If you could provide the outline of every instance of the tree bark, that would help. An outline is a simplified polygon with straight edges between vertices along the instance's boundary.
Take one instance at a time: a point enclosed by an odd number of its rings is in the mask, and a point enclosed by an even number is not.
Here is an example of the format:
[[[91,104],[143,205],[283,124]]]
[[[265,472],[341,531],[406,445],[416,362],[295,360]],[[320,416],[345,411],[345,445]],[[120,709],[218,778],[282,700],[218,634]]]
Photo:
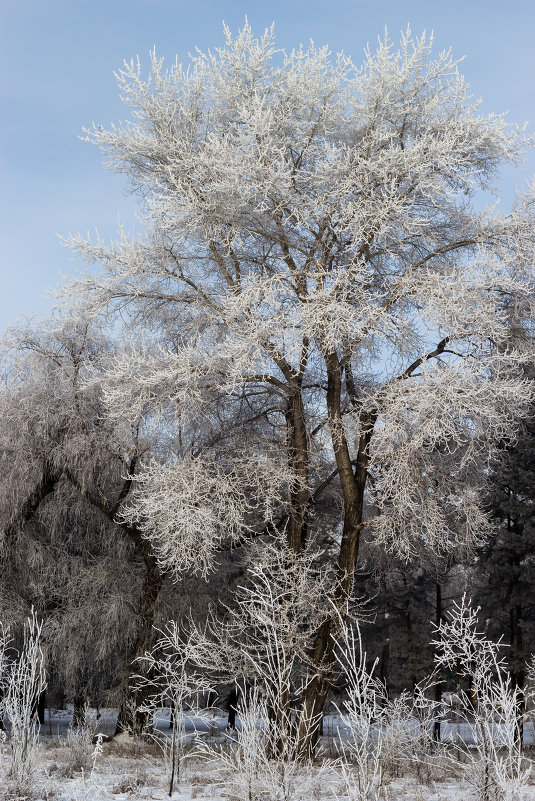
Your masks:
[[[300,553],[306,542],[306,518],[309,499],[308,476],[309,472],[308,465],[308,443],[306,421],[301,390],[299,386],[290,396],[286,416],[288,448],[288,464],[296,478],[292,485],[290,492],[290,508],[287,532],[287,539],[290,549],[295,553]]]
[[[143,662],[135,661],[153,648],[154,639],[154,621],[156,604],[163,582],[163,576],[148,542],[142,536],[138,530],[130,527],[122,527],[127,529],[143,558],[145,566],[145,572],[136,624],[136,636],[133,649],[133,656],[130,662],[127,676],[124,683],[123,696],[120,707],[115,731],[115,735],[128,730],[135,736],[139,736],[145,733],[149,725],[149,713],[140,709],[146,700],[147,690],[136,689],[132,686],[131,677],[136,674],[144,675]]]
[[[333,448],[344,500],[344,510],[343,527],[335,583],[332,599],[335,612],[326,619],[317,632],[311,655],[311,678],[303,692],[298,719],[298,742],[301,756],[313,755],[319,734],[319,722],[328,691],[334,674],[336,636],[339,629],[340,621],[344,619],[353,588],[354,573],[358,556],[364,509],[364,497],[369,461],[368,448],[377,416],[377,412],[362,409],[360,413],[360,435],[355,469],[352,464],[342,418],[341,404],[342,388],[342,366],[336,354],[331,353],[325,356],[328,383],[327,388],[327,408]]]

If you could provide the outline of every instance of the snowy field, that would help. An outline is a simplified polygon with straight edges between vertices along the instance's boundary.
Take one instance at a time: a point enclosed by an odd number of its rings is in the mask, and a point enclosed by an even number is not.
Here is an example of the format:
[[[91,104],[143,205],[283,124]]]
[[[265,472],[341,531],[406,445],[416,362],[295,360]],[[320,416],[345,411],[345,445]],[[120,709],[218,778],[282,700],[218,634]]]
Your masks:
[[[74,735],[71,729],[72,715],[69,711],[56,711],[40,730],[34,789],[23,797],[8,794],[6,777],[9,761],[9,742],[3,742],[0,768],[0,798],[21,801],[102,801],[134,799],[169,799],[169,764],[157,743],[136,741],[125,733],[96,747],[92,741],[95,731],[108,735],[114,731],[116,711],[103,709],[97,725],[93,710],[89,716],[90,722],[85,734]],[[197,717],[187,721],[185,755],[181,764],[179,783],[174,788],[171,798],[183,801],[206,799],[210,801],[248,801],[234,771],[219,761],[200,756],[194,739],[216,749],[229,747],[224,728],[227,720],[222,716],[208,715],[203,718]],[[470,801],[478,798],[469,783],[456,776],[454,767],[442,764],[429,765],[416,763],[408,766],[396,765],[386,771],[379,794],[370,795],[370,801]],[[253,797],[252,801],[362,801],[358,795],[348,795],[336,769],[338,718],[326,716],[319,759],[300,777],[295,773],[288,785],[288,794],[272,793]],[[471,739],[467,724],[447,723],[442,725],[442,737],[450,740]],[[156,733],[166,742],[169,735],[168,712],[163,710],[156,722]],[[535,801],[535,774],[529,785],[517,801]],[[528,724],[525,734],[530,757],[533,747],[533,724]]]

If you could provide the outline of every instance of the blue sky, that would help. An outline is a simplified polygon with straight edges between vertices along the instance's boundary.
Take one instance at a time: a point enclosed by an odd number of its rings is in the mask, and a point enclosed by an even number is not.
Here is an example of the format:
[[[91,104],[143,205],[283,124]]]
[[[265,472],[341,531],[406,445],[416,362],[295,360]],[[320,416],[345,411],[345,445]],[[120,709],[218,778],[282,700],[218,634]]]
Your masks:
[[[60,281],[60,274],[72,274],[77,265],[58,241],[57,234],[98,229],[105,238],[113,237],[119,213],[125,223],[132,221],[135,209],[132,198],[126,196],[124,178],[104,171],[98,149],[78,139],[82,127],[94,121],[105,126],[128,116],[118,97],[113,74],[124,60],[138,55],[146,65],[153,45],[165,59],[186,62],[195,45],[204,50],[222,44],[222,20],[237,31],[246,16],[259,34],[274,21],[279,46],[289,49],[312,38],[317,44],[328,43],[333,51],[345,50],[359,64],[366,43],[374,44],[386,25],[394,41],[409,22],[414,32],[434,30],[437,50],[451,45],[455,56],[467,56],[461,68],[476,97],[483,97],[483,111],[509,112],[509,120],[521,123],[527,120],[535,133],[535,0],[321,0],[276,0],[272,2],[237,2],[223,0],[0,0],[0,179],[1,183],[0,232],[0,332],[22,315],[46,314],[54,303],[45,293]],[[531,153],[527,163],[515,171],[507,171],[502,180],[503,206],[508,206],[515,190],[535,173],[535,153]]]

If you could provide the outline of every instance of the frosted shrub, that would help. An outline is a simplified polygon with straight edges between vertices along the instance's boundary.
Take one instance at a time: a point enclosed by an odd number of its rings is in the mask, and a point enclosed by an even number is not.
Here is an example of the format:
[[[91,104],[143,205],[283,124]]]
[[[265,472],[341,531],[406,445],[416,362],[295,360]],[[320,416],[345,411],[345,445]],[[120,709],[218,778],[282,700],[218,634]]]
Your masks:
[[[336,650],[336,659],[339,667],[347,677],[347,697],[341,708],[337,707],[341,721],[339,732],[339,748],[341,756],[337,769],[338,776],[342,779],[343,793],[351,801],[378,801],[380,794],[383,775],[382,757],[384,744],[383,729],[380,723],[386,698],[384,685],[373,675],[377,662],[374,662],[369,671],[366,666],[366,654],[363,650],[358,626],[354,629],[343,624],[342,635]]]
[[[5,712],[5,695],[8,659],[8,652],[10,641],[8,629],[0,622],[0,724],[2,724]],[[2,775],[1,770],[4,766],[4,760],[7,749],[7,736],[5,731],[0,726],[0,776]]]
[[[426,693],[428,681],[416,686],[412,694],[407,691],[402,692],[399,697],[387,701],[382,712],[381,724],[383,745],[381,757],[384,771],[393,774],[401,767],[414,766],[418,775],[424,770],[429,770],[432,764],[438,764],[442,747],[433,741],[433,728],[439,705],[428,697]]]
[[[95,721],[89,718],[87,707],[84,716],[86,722],[84,726],[70,727],[66,733],[65,743],[69,750],[69,761],[67,767],[69,773],[82,770],[86,771],[91,769],[93,765],[94,751],[94,739],[96,731]]]
[[[108,792],[99,782],[95,774],[96,767],[97,763],[103,754],[103,743],[104,735],[100,733],[95,736],[95,743],[89,755],[86,763],[86,767],[81,766],[81,777],[71,784],[72,801],[93,801],[93,799],[105,799],[109,798]],[[87,750],[84,743],[83,756],[87,757]],[[83,742],[83,737],[78,738],[79,743]]]
[[[233,783],[240,798],[244,800],[251,801],[258,797],[261,789],[260,780],[261,767],[267,754],[267,739],[265,729],[267,718],[267,709],[255,688],[247,705],[241,697],[238,706],[238,712],[240,723],[240,729],[233,738],[229,737],[230,744],[236,747],[222,752],[223,760],[230,767],[233,777]]]
[[[437,666],[456,670],[473,678],[470,694],[460,690],[461,707],[460,714],[471,734],[471,743],[462,739],[454,746],[459,751],[452,760],[456,766],[460,764],[467,780],[474,788],[478,801],[522,801],[530,772],[527,761],[523,756],[518,730],[518,717],[520,690],[512,686],[510,677],[499,654],[500,645],[489,640],[477,629],[479,609],[473,610],[463,595],[462,603],[455,605],[447,620],[436,629],[441,638],[434,643],[437,649],[435,660]]]
[[[9,629],[0,622],[0,722],[2,722],[6,709],[6,702],[7,680],[9,673],[9,654],[11,641]]]
[[[395,699],[388,699],[385,686],[374,674],[377,660],[368,668],[358,625],[351,627],[341,624],[341,635],[336,651],[336,659],[347,680],[347,697],[341,708],[337,707],[341,721],[338,739],[338,745],[341,757],[335,769],[342,781],[343,794],[353,801],[379,801],[383,792],[382,788],[385,772],[392,774],[401,764],[422,764],[431,749],[435,704],[427,699],[424,686],[417,685],[413,694],[405,692]]]
[[[240,723],[239,729],[227,736],[227,741],[222,747],[197,738],[197,744],[200,754],[211,761],[214,760],[218,766],[222,764],[229,769],[230,775],[229,783],[236,796],[242,801],[257,801],[260,797],[261,788],[260,781],[260,775],[263,758],[266,752],[266,736],[264,727],[267,711],[256,690],[251,695],[248,705],[243,702],[243,694],[237,705],[237,712]]]
[[[185,636],[175,621],[170,621],[164,631],[156,628],[159,637],[152,650],[139,660],[144,666],[144,675],[135,677],[136,689],[141,690],[147,699],[142,710],[153,713],[171,700],[171,740],[160,732],[152,735],[161,748],[169,768],[169,797],[172,793],[175,781],[179,783],[186,739],[185,723],[186,719],[185,705],[189,705],[190,713],[198,710],[199,696],[211,691],[212,687],[206,676],[206,671],[211,665],[211,654],[202,638],[196,640],[193,635]]]
[[[238,728],[226,735],[226,741],[223,745],[211,744],[197,737],[198,749],[201,755],[218,765],[218,771],[221,765],[228,769],[229,775],[222,786],[241,801],[309,801],[318,796],[328,776],[327,765],[314,765],[310,759],[302,758],[299,753],[296,727],[269,712],[275,698],[272,692],[264,693],[255,685],[250,691],[241,693],[237,706]]]
[[[25,623],[22,650],[19,654],[13,646],[8,634],[4,632],[4,651],[1,680],[4,697],[3,705],[10,722],[10,735],[11,763],[9,773],[9,780],[12,790],[20,795],[28,794],[32,789],[36,767],[36,753],[38,742],[38,724],[35,717],[37,699],[46,686],[42,653],[40,646],[42,623],[38,622],[34,610]]]

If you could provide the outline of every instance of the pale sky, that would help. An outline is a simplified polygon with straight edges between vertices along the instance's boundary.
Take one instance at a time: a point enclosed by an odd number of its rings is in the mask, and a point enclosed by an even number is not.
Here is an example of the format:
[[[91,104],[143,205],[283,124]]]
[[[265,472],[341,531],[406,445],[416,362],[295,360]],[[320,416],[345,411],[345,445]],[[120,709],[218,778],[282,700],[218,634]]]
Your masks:
[[[125,179],[103,169],[99,150],[79,140],[82,127],[95,121],[105,127],[129,116],[119,99],[112,72],[137,54],[148,67],[148,55],[153,46],[168,61],[188,62],[188,51],[213,49],[223,43],[222,20],[235,32],[247,18],[258,35],[274,21],[279,46],[289,50],[312,39],[319,45],[327,43],[334,53],[343,49],[358,64],[367,42],[373,46],[386,27],[394,41],[409,23],[415,33],[434,30],[437,52],[451,44],[455,57],[467,56],[461,68],[476,98],[482,97],[484,112],[509,112],[508,119],[521,124],[526,120],[535,134],[535,0],[289,0],[268,2],[211,0],[0,0],[0,123],[1,129],[0,162],[1,199],[0,214],[0,333],[21,315],[48,314],[54,302],[45,292],[60,281],[60,274],[73,274],[77,266],[56,235],[96,230],[107,239],[114,235],[118,214],[127,225],[134,219],[134,199],[125,195]],[[502,180],[502,208],[508,208],[517,186],[521,186],[535,174],[535,151],[517,171],[508,170]]]

